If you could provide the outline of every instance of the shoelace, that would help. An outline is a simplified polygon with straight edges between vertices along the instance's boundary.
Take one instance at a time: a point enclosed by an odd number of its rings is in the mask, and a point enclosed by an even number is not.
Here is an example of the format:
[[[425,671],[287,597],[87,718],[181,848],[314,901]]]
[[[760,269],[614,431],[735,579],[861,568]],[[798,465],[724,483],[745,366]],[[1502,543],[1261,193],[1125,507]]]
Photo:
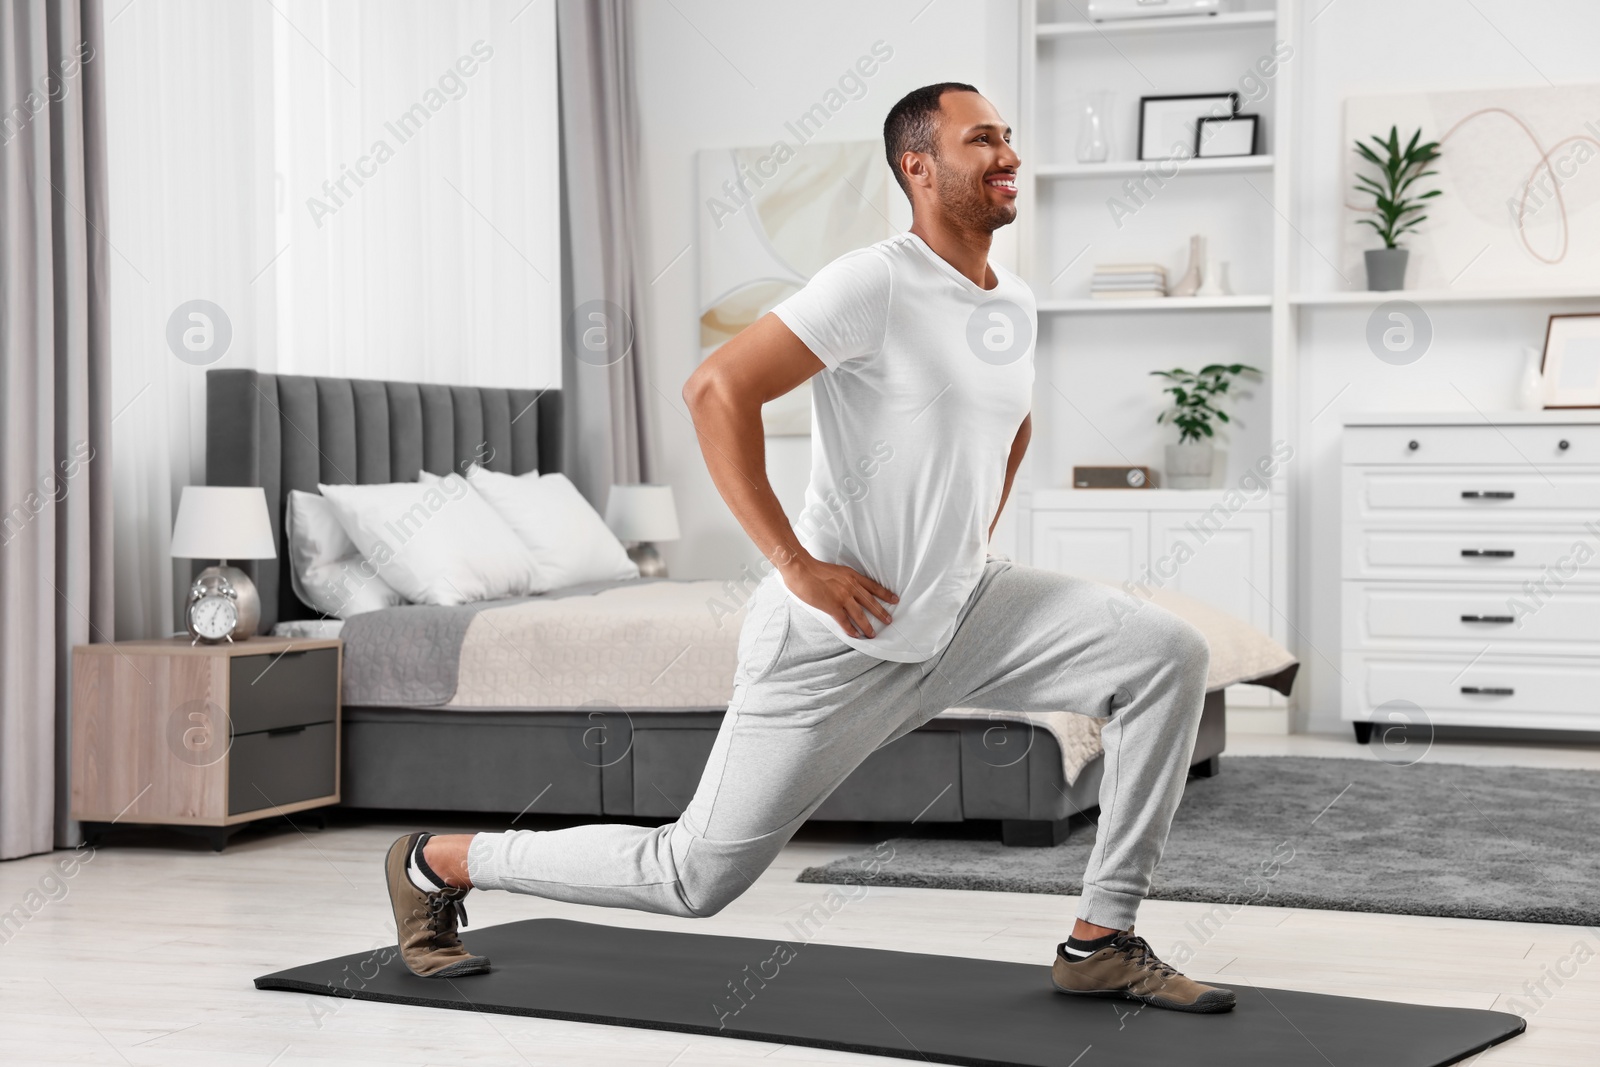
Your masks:
[[[1140,936],[1129,934],[1123,934],[1112,942],[1111,947],[1127,956],[1138,967],[1153,971],[1161,977],[1176,977],[1179,972],[1156,956],[1146,940]]]
[[[429,895],[427,903],[428,915],[428,928],[441,943],[452,944],[458,940],[455,936],[455,930],[468,924],[467,916],[463,901],[464,894],[460,895],[448,892],[442,892]],[[450,929],[446,927],[445,918],[447,914],[454,921]]]

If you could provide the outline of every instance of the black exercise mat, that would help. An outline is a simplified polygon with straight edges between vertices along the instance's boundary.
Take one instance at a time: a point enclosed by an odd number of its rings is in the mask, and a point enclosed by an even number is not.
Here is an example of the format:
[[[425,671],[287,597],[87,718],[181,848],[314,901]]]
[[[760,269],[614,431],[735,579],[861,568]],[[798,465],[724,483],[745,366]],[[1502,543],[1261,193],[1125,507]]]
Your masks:
[[[1132,1001],[1069,997],[1053,992],[1046,966],[836,946],[621,928],[556,919],[536,919],[465,932],[467,948],[493,959],[492,972],[452,980],[420,979],[408,973],[390,948],[297,967],[256,979],[256,987],[424,1006],[574,1020],[766,1041],[955,1064],[1042,1067],[1180,1064],[1184,1067],[1288,1067],[1295,1064],[1430,1067],[1454,1063],[1523,1031],[1524,1019],[1504,1012],[1413,1005],[1238,985],[1239,1004],[1231,1014],[1193,1015],[1147,1007]]]

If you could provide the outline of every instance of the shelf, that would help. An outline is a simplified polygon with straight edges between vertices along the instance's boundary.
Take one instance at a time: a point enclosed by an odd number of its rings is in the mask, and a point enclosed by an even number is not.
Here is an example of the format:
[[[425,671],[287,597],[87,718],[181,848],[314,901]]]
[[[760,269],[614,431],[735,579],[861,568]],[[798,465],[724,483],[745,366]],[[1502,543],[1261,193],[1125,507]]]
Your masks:
[[[1040,40],[1084,36],[1117,36],[1172,32],[1197,32],[1271,27],[1276,21],[1276,13],[1272,11],[1246,11],[1194,16],[1174,16],[1094,22],[1071,22],[1041,23],[1036,28],[1036,35]]]
[[[1031,494],[1032,510],[1065,510],[1074,511],[1097,510],[1203,510],[1222,502],[1230,488],[1214,488],[1191,490],[1164,488],[1124,489],[1077,489],[1068,487],[1034,489]],[[1265,493],[1259,499],[1247,500],[1237,511],[1270,512],[1272,504]]]
[[[1249,156],[1209,158],[1193,158],[1171,167],[1173,160],[1129,160],[1092,163],[1043,164],[1033,168],[1033,173],[1039,178],[1082,178],[1139,176],[1152,171],[1164,181],[1187,174],[1220,174],[1270,171],[1275,163],[1272,155]]]
[[[1404,300],[1414,303],[1490,303],[1568,301],[1600,301],[1600,290],[1564,289],[1546,289],[1500,290],[1415,290],[1355,291],[1293,294],[1288,298],[1291,304],[1305,306],[1374,306],[1394,300]]]
[[[1103,313],[1157,311],[1268,309],[1271,305],[1271,296],[1263,294],[1251,294],[1214,297],[1179,297],[1128,299],[1075,299],[1040,301],[1037,305],[1038,313]]]

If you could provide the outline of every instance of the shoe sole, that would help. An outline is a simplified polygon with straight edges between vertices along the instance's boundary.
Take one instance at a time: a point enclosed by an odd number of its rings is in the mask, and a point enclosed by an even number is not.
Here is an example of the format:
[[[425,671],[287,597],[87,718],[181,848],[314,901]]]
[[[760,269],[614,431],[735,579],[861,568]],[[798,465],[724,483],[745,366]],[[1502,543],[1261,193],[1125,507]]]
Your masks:
[[[1224,1013],[1232,1010],[1236,1005],[1236,997],[1230,992],[1215,990],[1202,994],[1195,1002],[1188,1004],[1166,1001],[1154,996],[1136,994],[1126,990],[1077,990],[1063,987],[1052,978],[1052,985],[1056,991],[1065,995],[1110,999],[1126,999],[1136,1001],[1163,1009],[1200,1014]]]
[[[451,978],[487,972],[491,969],[491,961],[486,957],[473,956],[435,971],[426,974],[416,971],[405,958],[403,953],[396,953],[408,971],[419,978]],[[391,917],[397,908],[397,902],[394,895],[395,883],[388,875],[389,862],[395,848],[403,843],[408,849],[414,846],[416,835],[413,834],[392,844],[385,861],[386,888],[391,904]]]

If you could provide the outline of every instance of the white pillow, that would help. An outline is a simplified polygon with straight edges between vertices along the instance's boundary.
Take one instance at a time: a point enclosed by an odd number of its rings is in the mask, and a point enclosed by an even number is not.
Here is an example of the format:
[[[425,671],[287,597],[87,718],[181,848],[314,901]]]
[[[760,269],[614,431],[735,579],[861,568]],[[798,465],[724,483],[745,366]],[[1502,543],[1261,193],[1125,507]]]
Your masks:
[[[365,560],[342,526],[330,501],[320,495],[291,489],[285,515],[291,586],[301,601],[322,615],[343,618],[404,603],[403,597],[384,581],[375,566]]]
[[[468,480],[509,525],[531,554],[543,589],[558,589],[585,582],[638,578],[639,570],[602,518],[563,474],[553,473],[535,477],[508,475],[473,466],[468,470]]]
[[[367,485],[319,485],[319,489],[332,503],[342,526],[365,558],[376,563],[381,576],[405,598],[416,603],[451,605],[535,593],[535,568],[529,552],[500,516],[460,475],[451,474],[433,485],[398,483]]]

